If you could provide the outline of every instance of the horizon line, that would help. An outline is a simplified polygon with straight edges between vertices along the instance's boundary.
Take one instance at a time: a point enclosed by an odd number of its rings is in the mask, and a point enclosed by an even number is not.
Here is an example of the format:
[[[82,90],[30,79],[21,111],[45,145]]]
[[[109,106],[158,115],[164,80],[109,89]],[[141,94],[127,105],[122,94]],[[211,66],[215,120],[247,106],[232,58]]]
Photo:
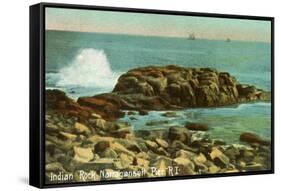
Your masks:
[[[149,35],[141,34],[123,33],[106,32],[94,31],[82,31],[72,30],[54,29],[45,29],[45,31],[52,31],[65,32],[69,32],[92,33],[105,34],[122,35],[134,36],[149,37],[169,38],[174,38],[187,39],[188,41],[188,36],[184,37],[185,36],[174,36],[156,35]],[[265,41],[247,40],[243,40],[233,39],[229,38],[232,41],[241,42],[249,42],[266,43],[271,43],[271,41]],[[203,40],[220,41],[226,41],[228,38],[224,39],[219,39],[201,38],[197,38],[194,40]],[[196,35],[195,36],[196,38]]]

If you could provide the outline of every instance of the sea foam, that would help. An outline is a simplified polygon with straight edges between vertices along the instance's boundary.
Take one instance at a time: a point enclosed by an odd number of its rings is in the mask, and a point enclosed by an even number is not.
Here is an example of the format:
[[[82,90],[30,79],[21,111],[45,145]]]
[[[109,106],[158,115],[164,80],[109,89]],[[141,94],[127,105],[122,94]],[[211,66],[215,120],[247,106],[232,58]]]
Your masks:
[[[56,85],[59,86],[75,86],[82,87],[113,88],[118,78],[118,74],[114,73],[111,69],[110,64],[108,60],[106,55],[103,50],[93,49],[92,47],[87,49],[83,49],[79,52],[71,63],[67,66],[59,70],[59,79]]]

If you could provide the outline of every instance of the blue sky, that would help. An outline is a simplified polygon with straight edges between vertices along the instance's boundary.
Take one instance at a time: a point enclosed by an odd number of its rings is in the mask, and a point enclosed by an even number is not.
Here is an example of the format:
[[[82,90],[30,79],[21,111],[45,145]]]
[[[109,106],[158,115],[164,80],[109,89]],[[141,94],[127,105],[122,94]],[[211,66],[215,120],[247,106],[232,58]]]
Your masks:
[[[222,39],[231,38],[232,40],[255,41],[270,42],[271,36],[271,25],[270,21],[245,20],[239,19],[212,18],[208,17],[177,16],[173,15],[161,15],[153,14],[131,13],[104,11],[73,9],[53,8],[46,8],[46,30],[59,30],[72,31],[91,32],[116,33],[137,35],[158,36],[181,37],[188,37],[189,33],[194,33],[198,38],[209,39]]]

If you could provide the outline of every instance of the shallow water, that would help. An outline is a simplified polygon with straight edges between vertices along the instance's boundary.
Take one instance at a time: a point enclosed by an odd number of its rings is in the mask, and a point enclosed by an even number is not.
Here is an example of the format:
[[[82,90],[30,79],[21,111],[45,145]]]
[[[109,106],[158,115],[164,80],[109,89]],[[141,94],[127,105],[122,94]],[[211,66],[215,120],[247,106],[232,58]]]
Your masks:
[[[259,102],[258,103],[242,104],[234,106],[214,108],[204,108],[188,109],[176,111],[177,117],[166,117],[161,115],[168,111],[150,111],[148,115],[142,116],[137,114],[135,115],[127,115],[120,120],[125,121],[130,123],[133,129],[138,130],[145,130],[169,128],[171,126],[183,126],[189,123],[200,123],[207,124],[209,127],[208,135],[209,133],[211,138],[215,138],[222,139],[229,143],[238,143],[240,134],[244,132],[253,132],[269,140],[271,136],[271,103]],[[152,122],[158,122],[157,121],[164,122],[160,125],[154,125],[156,126],[147,125],[147,123]],[[135,119],[129,119],[133,117]]]

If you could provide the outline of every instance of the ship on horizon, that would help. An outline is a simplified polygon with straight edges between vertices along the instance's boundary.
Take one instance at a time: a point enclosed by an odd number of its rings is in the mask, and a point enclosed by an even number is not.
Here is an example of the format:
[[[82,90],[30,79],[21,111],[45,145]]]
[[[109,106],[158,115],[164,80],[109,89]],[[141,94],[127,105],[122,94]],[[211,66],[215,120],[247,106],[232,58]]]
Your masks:
[[[194,33],[190,33],[192,34],[189,34],[188,40],[196,40],[195,34]]]

